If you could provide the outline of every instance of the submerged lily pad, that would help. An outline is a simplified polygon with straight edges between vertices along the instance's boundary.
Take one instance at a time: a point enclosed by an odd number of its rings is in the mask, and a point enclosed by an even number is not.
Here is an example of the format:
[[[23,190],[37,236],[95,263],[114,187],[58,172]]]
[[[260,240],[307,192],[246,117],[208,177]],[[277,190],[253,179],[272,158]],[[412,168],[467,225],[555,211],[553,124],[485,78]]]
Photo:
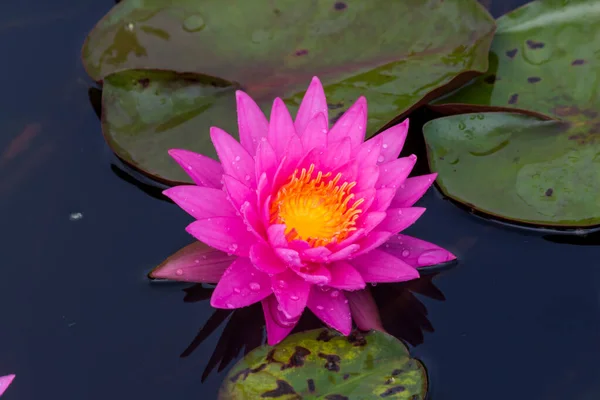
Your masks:
[[[487,54],[495,27],[493,19],[475,0],[420,1],[354,0],[337,1],[255,0],[251,1],[191,0],[122,0],[102,19],[88,37],[83,49],[84,66],[92,78],[104,81],[110,97],[104,100],[104,133],[115,152],[125,161],[165,181],[190,181],[168,157],[166,151],[175,146],[214,156],[214,151],[208,141],[209,125],[217,125],[233,134],[237,132],[234,99],[234,89],[242,89],[255,99],[268,115],[274,97],[282,97],[294,113],[312,76],[319,76],[325,87],[330,109],[330,122],[334,122],[360,95],[365,95],[369,103],[368,135],[370,135],[420,104],[456,87],[488,69]],[[186,101],[173,105],[156,92],[172,92],[176,87]],[[213,80],[229,85],[216,91],[197,89],[198,81],[209,82]],[[124,83],[137,75],[137,82],[149,82],[150,90]],[[145,78],[130,70],[150,70]],[[188,84],[197,90],[185,90]]]
[[[539,225],[569,227],[586,227],[600,224],[600,140],[583,146],[570,138],[570,124],[565,122],[543,120],[530,116],[514,113],[495,112],[489,113],[456,115],[433,120],[426,124],[423,129],[428,149],[428,157],[431,169],[439,173],[437,183],[446,195],[471,207],[489,214],[516,221]]]
[[[364,334],[356,332],[347,337],[342,336],[334,331],[326,329],[318,329],[289,336],[275,347],[263,346],[254,350],[234,366],[225,379],[219,394],[219,399],[238,400],[266,398],[290,399],[322,399],[337,400],[350,399],[355,400],[381,398],[387,399],[424,400],[427,390],[427,375],[424,367],[418,360],[412,359],[405,345],[390,335],[377,331]]]

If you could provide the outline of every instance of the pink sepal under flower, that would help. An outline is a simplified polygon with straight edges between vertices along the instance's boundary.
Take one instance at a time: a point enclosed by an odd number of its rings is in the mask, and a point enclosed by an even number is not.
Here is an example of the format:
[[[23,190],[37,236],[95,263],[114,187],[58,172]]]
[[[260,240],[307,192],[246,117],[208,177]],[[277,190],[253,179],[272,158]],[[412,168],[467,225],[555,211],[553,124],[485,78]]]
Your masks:
[[[0,377],[0,396],[2,396],[8,387],[12,382],[16,376],[13,374],[9,375],[8,375]]]
[[[314,77],[293,120],[281,98],[274,101],[269,121],[251,98],[241,91],[236,92],[240,142],[219,128],[211,128],[210,134],[221,163],[186,150],[172,149],[169,153],[189,175],[195,184],[170,188],[163,193],[197,220],[187,227],[188,232],[211,248],[200,247],[172,257],[151,273],[155,277],[197,282],[218,282],[210,303],[217,308],[236,308],[262,301],[270,345],[278,343],[291,331],[306,307],[326,324],[344,334],[350,334],[353,314],[358,325],[375,326],[379,323],[368,319],[373,302],[350,301],[369,283],[406,281],[419,277],[418,268],[453,260],[455,256],[439,246],[398,233],[416,222],[426,209],[413,206],[432,184],[436,174],[408,178],[416,160],[414,155],[398,158],[408,131],[408,119],[365,142],[368,102],[362,96],[330,128],[328,124],[328,108],[321,82]]]

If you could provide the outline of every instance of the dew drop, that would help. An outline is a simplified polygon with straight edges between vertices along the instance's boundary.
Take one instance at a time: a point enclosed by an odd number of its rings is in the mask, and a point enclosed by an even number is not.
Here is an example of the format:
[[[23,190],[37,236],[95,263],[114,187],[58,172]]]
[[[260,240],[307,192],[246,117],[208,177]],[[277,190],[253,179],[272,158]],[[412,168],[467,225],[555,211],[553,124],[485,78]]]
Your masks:
[[[299,299],[300,298],[296,295],[292,295],[291,294],[290,299],[294,301],[298,301]]]
[[[176,270],[176,275],[178,276],[182,276],[184,274],[183,269],[180,268]]]
[[[242,292],[241,291],[239,288],[234,288],[233,291],[238,294]]]
[[[403,250],[405,251],[401,251],[403,252],[401,253],[403,257],[408,257],[410,253],[408,250]]]
[[[287,287],[287,283],[283,280],[279,280],[278,285],[280,288],[285,289]]]
[[[236,161],[240,161],[241,158],[239,155],[235,157],[235,161],[238,162]]]
[[[316,309],[321,311],[322,309],[323,311],[324,307],[319,305],[315,307],[317,308]]]
[[[190,32],[197,32],[202,30],[205,26],[205,22],[202,16],[198,14],[195,14],[188,16],[184,21],[182,26],[185,31]]]
[[[226,303],[226,307],[229,309],[233,309],[234,307],[234,305],[230,303]]]
[[[386,159],[385,158],[383,155],[380,155],[377,160],[377,161],[381,163],[382,162]]]
[[[245,180],[248,181],[250,180],[250,175],[248,174],[245,175]]]
[[[193,261],[196,263],[194,264],[199,264],[200,262],[201,261],[197,259]]]
[[[232,253],[233,253],[238,249],[238,245],[234,243],[228,246],[228,250]]]
[[[372,282],[374,283],[370,283],[372,284],[370,285],[374,287],[378,285],[377,284],[376,282]]]
[[[388,147],[388,144],[386,143],[385,143],[381,146],[385,149],[389,148]]]
[[[253,291],[259,291],[261,288],[260,284],[255,282],[251,282],[249,285],[250,289]]]
[[[337,298],[339,295],[339,291],[337,290],[335,290],[331,292],[330,295],[333,298]]]

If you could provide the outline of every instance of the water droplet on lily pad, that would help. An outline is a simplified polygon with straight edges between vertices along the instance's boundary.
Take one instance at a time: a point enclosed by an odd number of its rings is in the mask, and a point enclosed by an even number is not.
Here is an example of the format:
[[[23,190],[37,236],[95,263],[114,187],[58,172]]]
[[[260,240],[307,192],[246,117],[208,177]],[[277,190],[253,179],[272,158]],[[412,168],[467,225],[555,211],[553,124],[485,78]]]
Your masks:
[[[183,23],[183,29],[188,32],[197,32],[202,30],[205,26],[205,22],[203,17],[199,14],[192,14],[185,19]]]

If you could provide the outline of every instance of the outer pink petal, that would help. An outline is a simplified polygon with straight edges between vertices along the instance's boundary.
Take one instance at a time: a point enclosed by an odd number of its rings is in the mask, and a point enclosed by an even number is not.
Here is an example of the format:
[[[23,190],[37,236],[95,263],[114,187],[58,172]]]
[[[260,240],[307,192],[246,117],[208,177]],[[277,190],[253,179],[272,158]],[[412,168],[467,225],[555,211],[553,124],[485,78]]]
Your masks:
[[[237,113],[240,141],[242,146],[253,156],[256,152],[257,146],[263,137],[266,137],[268,130],[268,122],[264,114],[252,98],[242,91],[236,91]]]
[[[374,188],[380,174],[379,167],[377,166],[373,166],[371,167],[367,167],[360,171],[358,177],[356,181],[355,192],[361,192],[369,189]]]
[[[261,302],[265,319],[268,340],[268,344],[272,346],[276,345],[288,335],[293,329],[297,323],[299,318],[290,319],[285,316],[282,311],[278,310],[278,303],[274,295],[269,296]]]
[[[287,240],[285,236],[285,232],[286,226],[283,224],[273,224],[268,227],[267,232],[268,237],[269,241],[274,248],[279,248],[277,247],[286,248],[287,246]]]
[[[240,208],[240,212],[243,218],[247,231],[252,233],[259,241],[264,241],[266,238],[266,231],[262,222],[262,220],[256,209],[254,205],[249,202],[245,202]]]
[[[357,226],[365,230],[364,231],[365,235],[368,235],[373,229],[377,228],[380,223],[387,217],[387,213],[382,211],[375,211],[367,213],[359,218],[357,222]]]
[[[395,233],[391,232],[379,231],[374,231],[367,236],[363,239],[356,242],[360,246],[360,250],[353,254],[353,258],[369,252],[379,247],[385,243]]]
[[[273,180],[273,188],[277,189],[282,185],[287,182],[297,168],[304,156],[303,148],[300,139],[294,135],[289,141]]]
[[[270,278],[265,274],[257,270],[252,264],[249,259],[241,257],[234,261],[231,265],[224,273],[221,279],[215,288],[211,298],[211,305],[216,308],[223,308],[228,309],[246,307],[263,299],[271,294]]]
[[[198,186],[191,186],[183,185],[173,187],[163,191],[163,194],[173,200],[176,204],[195,218],[200,219],[223,216],[227,216],[231,217],[235,216],[235,209],[230,205],[224,192],[220,189]]]
[[[311,82],[301,103],[295,120],[295,128],[298,135],[302,136],[306,134],[305,130],[311,120],[320,113],[323,115],[326,123],[325,128],[327,128],[328,114],[328,109],[326,99],[322,85],[320,81],[317,77],[313,77]]]
[[[373,298],[369,289],[345,293],[349,303],[352,317],[359,329],[366,331],[373,329],[385,332],[381,322],[378,308]]]
[[[301,315],[307,303],[311,285],[290,270],[284,272],[273,277],[271,282],[272,290],[275,295],[283,313],[285,314],[287,318],[295,318]]]
[[[379,189],[388,187],[397,188],[403,184],[411,171],[416,162],[416,155],[410,155],[410,156],[397,159],[393,161],[380,166],[380,173],[375,187]]]
[[[293,121],[285,104],[280,98],[276,98],[273,103],[270,118],[268,133],[267,137],[269,142],[273,148],[279,160],[283,155],[289,140],[294,136],[296,136],[296,132]]]
[[[330,145],[327,149],[321,161],[320,167],[325,171],[323,172],[331,171],[346,164],[350,159],[352,147],[350,138],[346,137],[341,140]]]
[[[256,238],[249,232],[243,220],[238,217],[214,217],[195,221],[186,227],[187,232],[208,245],[222,251],[244,257],[248,257],[250,246],[256,242]]]
[[[5,392],[8,387],[12,382],[16,376],[13,374],[9,375],[0,377],[0,396]]]
[[[382,139],[380,135],[378,135],[365,142],[358,147],[356,151],[356,159],[361,167],[367,167],[372,166],[376,164],[380,156],[380,152],[382,144]]]
[[[397,191],[393,188],[384,188],[377,190],[371,209],[373,211],[384,211],[388,209]]]
[[[331,280],[331,275],[329,269],[322,264],[311,264],[306,267],[297,267],[293,266],[292,269],[303,279],[307,282],[311,284],[316,284],[321,285],[328,284]]]
[[[313,285],[307,305],[312,312],[327,325],[339,331],[345,335],[349,335],[351,330],[352,323],[349,305],[343,292],[335,289],[323,288]]]
[[[256,205],[256,191],[249,188],[246,185],[235,178],[229,175],[223,175],[223,179],[224,187],[227,193],[229,199],[235,209],[239,211],[242,205],[246,202],[250,202]]]
[[[199,242],[195,242],[174,253],[148,274],[153,278],[169,279],[179,281],[205,283],[215,283],[220,280],[224,272],[232,263],[236,258],[209,247],[203,243]]]
[[[303,147],[306,150],[310,150],[327,144],[327,130],[328,122],[326,118],[326,115],[322,113],[317,113],[308,123],[302,135],[300,136]]]
[[[286,267],[278,256],[273,251],[270,246],[263,243],[256,243],[251,248],[249,253],[251,262],[253,263],[256,268],[270,275],[273,274],[278,274],[286,271]]]
[[[419,274],[417,270],[398,258],[379,249],[375,249],[366,254],[354,258],[350,262],[359,272],[366,282],[400,282],[418,278]]]
[[[421,207],[410,207],[412,208],[398,209],[388,209],[386,218],[377,226],[377,230],[385,231],[395,233],[401,232],[417,221],[426,209]]]
[[[433,183],[437,177],[437,173],[432,173],[432,174],[413,177],[407,179],[398,189],[391,203],[391,207],[400,208],[410,207],[416,203],[425,193]]]
[[[257,179],[259,179],[263,173],[266,173],[268,177],[273,177],[277,168],[278,164],[277,157],[271,145],[268,141],[261,141],[257,149],[255,159],[255,170]]]
[[[366,285],[361,275],[352,265],[344,261],[340,261],[329,264],[329,268],[331,275],[331,280],[329,284],[331,287],[350,291],[364,289]]]
[[[408,132],[409,124],[409,120],[407,117],[403,122],[388,129],[377,136],[382,138],[382,144],[381,153],[378,161],[380,164],[390,162],[398,158],[404,144]]]
[[[338,120],[330,130],[328,136],[329,143],[334,143],[341,140],[346,137],[350,138],[353,148],[359,146],[364,140],[366,129],[367,103],[365,97],[361,96]]]
[[[211,138],[223,167],[225,173],[252,187],[256,187],[256,181],[254,159],[234,138],[224,131],[216,127],[211,127],[210,132]]]
[[[221,177],[223,173],[223,169],[220,163],[206,156],[189,151],[180,149],[172,149],[167,152],[184,170],[190,177],[196,185],[217,188],[221,188]]]
[[[432,243],[408,236],[399,234],[390,238],[387,242],[385,246],[381,247],[382,250],[402,260],[413,267],[417,268],[452,261],[457,257],[448,251]]]

